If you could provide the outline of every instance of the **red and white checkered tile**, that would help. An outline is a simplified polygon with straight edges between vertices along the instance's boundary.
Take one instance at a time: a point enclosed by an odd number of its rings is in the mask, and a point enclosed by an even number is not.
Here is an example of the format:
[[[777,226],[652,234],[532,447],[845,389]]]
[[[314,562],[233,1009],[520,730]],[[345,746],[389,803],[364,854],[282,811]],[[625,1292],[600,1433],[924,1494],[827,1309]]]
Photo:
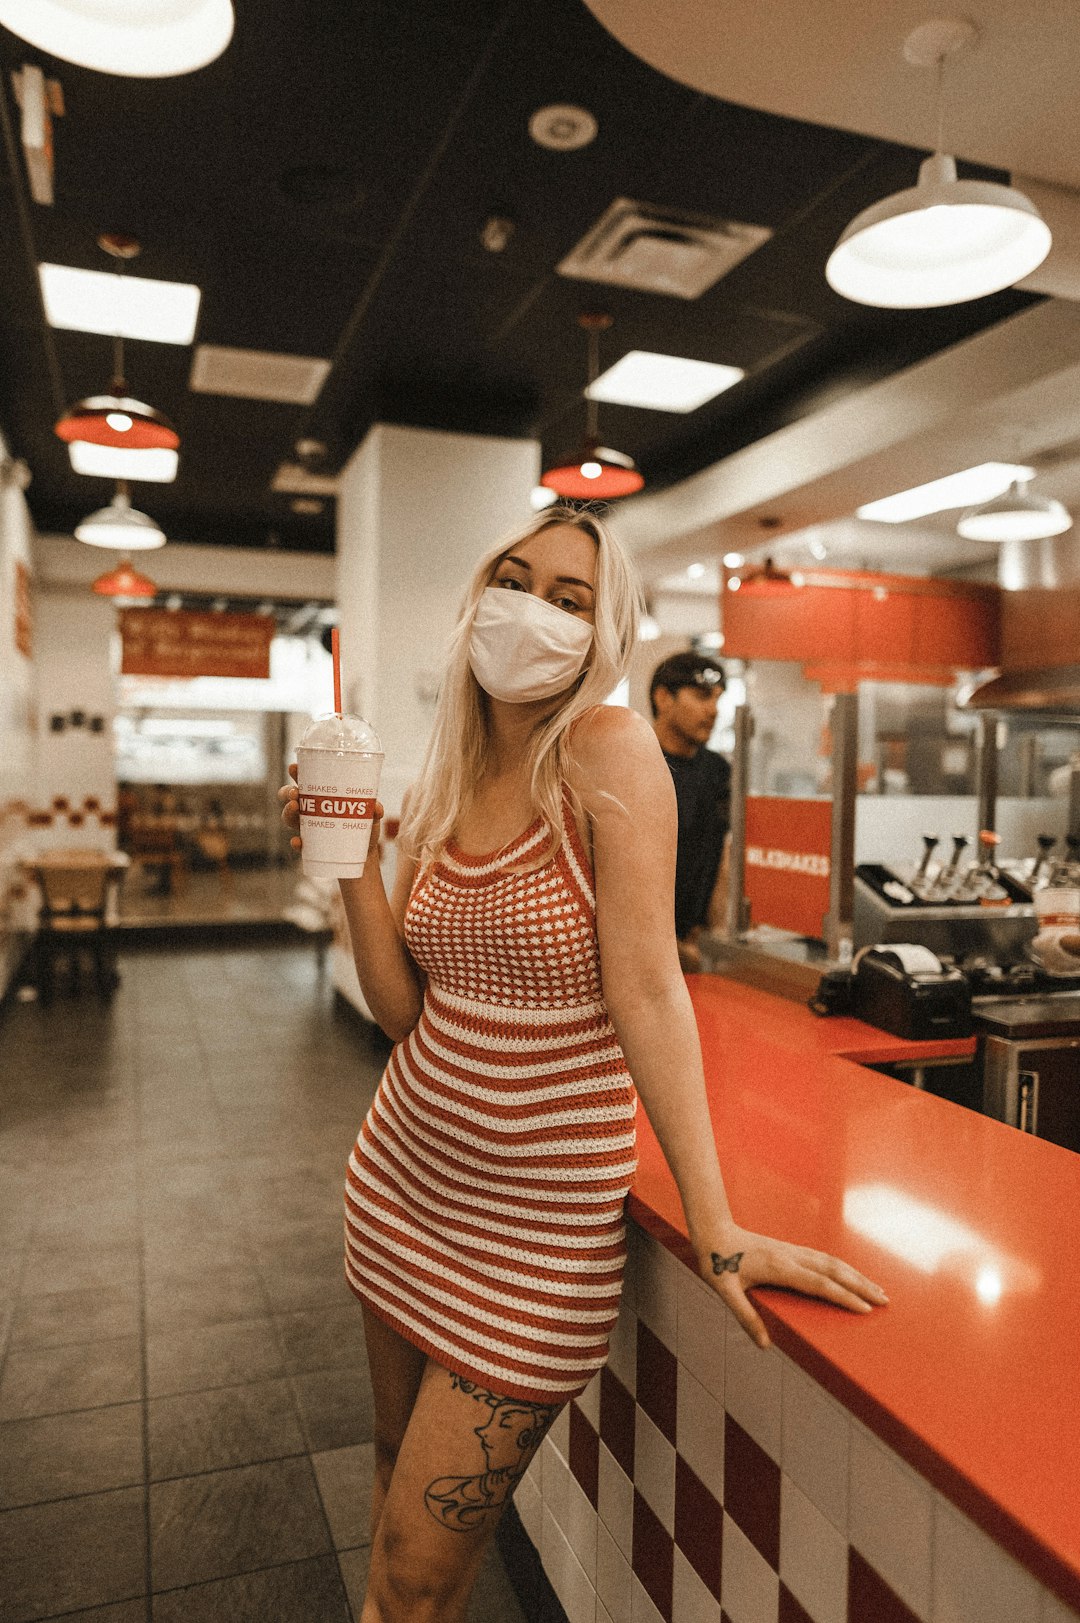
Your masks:
[[[660,1244],[633,1227],[624,1303],[608,1366],[559,1419],[518,1490],[516,1505],[570,1623],[1078,1623],[1074,1614],[781,1352],[755,1349],[714,1294]]]

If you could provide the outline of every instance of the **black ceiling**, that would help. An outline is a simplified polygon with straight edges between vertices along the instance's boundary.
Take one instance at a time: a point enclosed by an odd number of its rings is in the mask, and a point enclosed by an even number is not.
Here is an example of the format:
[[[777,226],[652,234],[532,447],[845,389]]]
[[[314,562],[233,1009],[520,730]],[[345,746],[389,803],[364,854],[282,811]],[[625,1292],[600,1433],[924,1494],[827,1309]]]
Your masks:
[[[578,0],[323,0],[314,8],[283,0],[237,0],[237,33],[219,62],[192,76],[152,81],[104,76],[47,58],[0,29],[0,56],[10,129],[18,131],[9,75],[24,62],[39,62],[62,83],[67,113],[56,125],[56,206],[29,203],[20,153],[10,140],[0,187],[0,425],[33,472],[30,503],[40,527],[66,530],[108,495],[106,482],[75,476],[50,426],[64,404],[101,390],[109,374],[109,339],[45,329],[31,264],[37,259],[105,269],[95,238],[105,229],[135,234],[144,246],[135,274],[194,282],[204,290],[196,342],[331,358],[334,366],[317,403],[308,409],[189,392],[190,349],[129,342],[126,368],[133,391],[173,417],[183,438],[176,484],[137,486],[136,499],[178,540],[333,550],[333,508],[302,518],[268,484],[299,436],[326,441],[333,472],[376,420],[500,435],[539,435],[547,461],[567,453],[583,430],[584,341],[574,322],[580,310],[605,307],[616,319],[602,346],[602,366],[633,347],[737,364],[750,374],[740,385],[689,416],[603,406],[603,439],[636,456],[651,489],[673,482],[834,398],[952,343],[1032,302],[1015,291],[940,312],[867,311],[833,295],[822,274],[829,250],[848,219],[875,199],[912,182],[921,153],[720,103],[666,79],[617,45]],[[617,196],[770,226],[774,238],[695,302],[568,280],[553,270]],[[598,139],[577,153],[545,151],[528,137],[529,115],[550,102],[581,103],[599,120]],[[501,255],[483,249],[479,230],[492,212],[510,216],[517,230]]]

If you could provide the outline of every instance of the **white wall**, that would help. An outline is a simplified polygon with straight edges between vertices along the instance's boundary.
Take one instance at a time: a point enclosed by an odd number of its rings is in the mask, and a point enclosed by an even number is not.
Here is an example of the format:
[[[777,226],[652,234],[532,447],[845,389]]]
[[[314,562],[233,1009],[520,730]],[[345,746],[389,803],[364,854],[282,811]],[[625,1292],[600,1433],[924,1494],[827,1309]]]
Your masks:
[[[33,644],[30,658],[18,649],[15,638],[16,590],[17,565],[30,570],[32,525],[24,494],[3,475],[8,452],[0,439],[0,997],[6,991],[32,920],[32,910],[17,863],[28,847],[26,817],[33,794],[36,765],[35,675],[40,653]]]
[[[399,809],[401,796],[419,770],[430,729],[437,689],[464,588],[478,556],[502,536],[533,517],[528,497],[540,471],[537,442],[445,433],[376,424],[342,473],[339,480],[337,593],[341,627],[344,703],[359,710],[378,731],[386,753],[381,794],[391,815]]]

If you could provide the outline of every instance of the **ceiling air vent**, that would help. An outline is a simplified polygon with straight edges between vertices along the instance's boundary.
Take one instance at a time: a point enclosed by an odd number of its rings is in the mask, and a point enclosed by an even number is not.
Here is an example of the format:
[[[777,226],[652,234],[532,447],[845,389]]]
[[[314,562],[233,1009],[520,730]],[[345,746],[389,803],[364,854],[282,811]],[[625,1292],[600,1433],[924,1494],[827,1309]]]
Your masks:
[[[768,228],[681,212],[618,198],[556,269],[564,276],[690,299],[697,298],[773,235]]]
[[[292,355],[200,344],[195,351],[189,383],[190,388],[196,392],[311,406],[318,395],[332,364],[328,360]]]

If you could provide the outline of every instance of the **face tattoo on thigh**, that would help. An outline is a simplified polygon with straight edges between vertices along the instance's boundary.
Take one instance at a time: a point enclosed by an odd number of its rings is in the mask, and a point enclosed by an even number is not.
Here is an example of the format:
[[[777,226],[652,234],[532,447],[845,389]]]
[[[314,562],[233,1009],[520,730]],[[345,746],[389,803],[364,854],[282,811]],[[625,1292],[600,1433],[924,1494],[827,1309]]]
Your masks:
[[[425,1491],[425,1504],[433,1517],[451,1531],[468,1532],[479,1526],[490,1511],[500,1511],[511,1497],[534,1452],[562,1406],[548,1406],[499,1396],[454,1373],[450,1375],[452,1386],[488,1408],[488,1415],[474,1431],[482,1446],[486,1469],[477,1474],[445,1476],[433,1480]]]

